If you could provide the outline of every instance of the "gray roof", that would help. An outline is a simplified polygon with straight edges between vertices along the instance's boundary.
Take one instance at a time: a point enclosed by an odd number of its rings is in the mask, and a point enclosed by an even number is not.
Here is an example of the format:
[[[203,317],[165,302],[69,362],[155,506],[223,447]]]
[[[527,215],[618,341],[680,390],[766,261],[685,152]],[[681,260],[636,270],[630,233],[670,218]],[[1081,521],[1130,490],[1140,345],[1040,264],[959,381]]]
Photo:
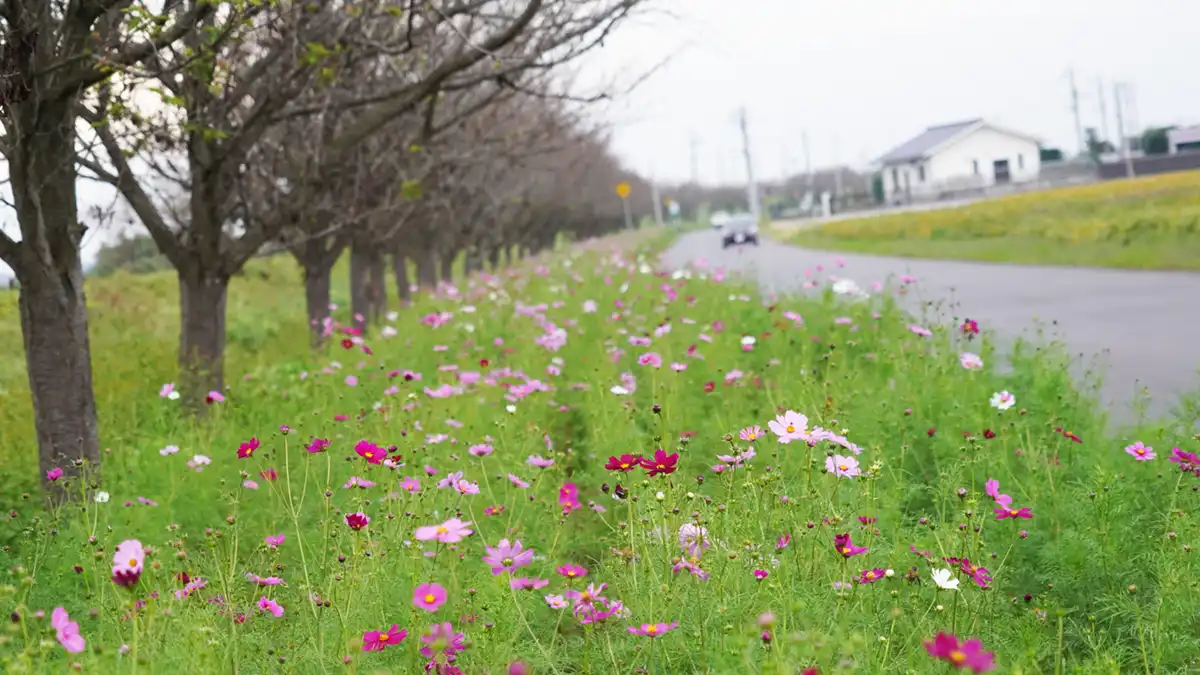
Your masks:
[[[982,120],[978,118],[970,120],[930,127],[919,135],[895,148],[875,161],[881,164],[893,164],[904,163],[925,158],[933,149],[974,125],[979,124]]]

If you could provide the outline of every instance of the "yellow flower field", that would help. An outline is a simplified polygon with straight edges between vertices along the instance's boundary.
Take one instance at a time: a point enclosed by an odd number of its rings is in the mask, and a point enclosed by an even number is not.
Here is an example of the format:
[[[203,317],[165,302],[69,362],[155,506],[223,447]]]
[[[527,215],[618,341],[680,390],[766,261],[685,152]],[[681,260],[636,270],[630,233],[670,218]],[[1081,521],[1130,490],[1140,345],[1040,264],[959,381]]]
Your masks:
[[[1013,195],[953,209],[905,213],[841,221],[793,234],[791,242],[812,247],[920,257],[1168,269],[1200,269],[1200,170]]]

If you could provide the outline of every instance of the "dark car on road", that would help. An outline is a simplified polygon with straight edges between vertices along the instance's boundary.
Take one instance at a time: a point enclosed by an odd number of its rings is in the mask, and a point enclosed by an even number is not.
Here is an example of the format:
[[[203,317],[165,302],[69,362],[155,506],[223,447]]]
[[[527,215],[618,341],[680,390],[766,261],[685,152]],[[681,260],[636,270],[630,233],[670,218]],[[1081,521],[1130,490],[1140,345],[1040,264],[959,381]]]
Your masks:
[[[756,246],[759,244],[757,221],[751,214],[740,214],[730,217],[721,227],[723,248],[747,244],[752,244]]]

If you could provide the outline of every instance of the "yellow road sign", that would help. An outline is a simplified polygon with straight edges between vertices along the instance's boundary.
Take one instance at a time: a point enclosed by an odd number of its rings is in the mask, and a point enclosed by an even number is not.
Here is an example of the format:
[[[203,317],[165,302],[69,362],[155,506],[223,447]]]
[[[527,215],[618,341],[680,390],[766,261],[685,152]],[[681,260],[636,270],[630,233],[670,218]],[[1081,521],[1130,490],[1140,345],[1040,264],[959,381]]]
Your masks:
[[[622,199],[626,199],[630,194],[631,190],[631,186],[627,182],[621,181],[616,187],[616,194]]]

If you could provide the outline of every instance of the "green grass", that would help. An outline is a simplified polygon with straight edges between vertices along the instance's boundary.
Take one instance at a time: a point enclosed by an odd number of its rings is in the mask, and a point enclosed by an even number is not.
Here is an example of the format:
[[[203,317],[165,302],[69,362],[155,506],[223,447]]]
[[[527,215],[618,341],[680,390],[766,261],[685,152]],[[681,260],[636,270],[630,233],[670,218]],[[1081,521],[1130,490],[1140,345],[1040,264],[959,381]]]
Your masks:
[[[49,513],[19,494],[36,488],[36,462],[16,333],[2,322],[0,371],[5,523],[0,599],[17,617],[0,636],[0,665],[5,673],[61,672],[74,662],[90,673],[421,672],[420,638],[434,621],[448,621],[467,638],[457,663],[465,673],[502,673],[518,659],[538,673],[795,673],[801,671],[879,673],[949,671],[921,646],[939,631],[981,638],[1002,673],[1192,672],[1200,652],[1200,564],[1196,560],[1200,480],[1167,461],[1172,446],[1195,451],[1196,443],[1171,422],[1110,436],[1090,394],[1073,387],[1061,348],[1018,343],[1001,373],[987,330],[969,342],[951,325],[921,338],[887,295],[847,306],[829,294],[762,305],[748,288],[707,280],[702,270],[675,278],[642,273],[638,260],[588,252],[464,286],[459,297],[422,297],[394,321],[396,337],[367,336],[373,354],[335,344],[322,354],[307,351],[299,274],[285,259],[261,263],[232,287],[228,401],[192,423],[157,390],[174,377],[175,301],[171,276],[105,279],[89,286],[97,389],[106,454],[100,481],[77,504]],[[768,430],[743,469],[717,473],[718,455],[746,452],[738,430],[767,423],[789,409],[861,446],[861,477],[840,479],[824,472],[826,455],[842,449],[830,442],[780,444]],[[587,626],[542,598],[599,582],[629,613]],[[502,537],[520,541],[537,555],[519,575],[550,580],[541,590],[515,591],[480,560]],[[113,551],[131,538],[155,549],[132,593],[110,582]],[[937,590],[929,574],[943,556],[965,557],[991,571],[987,591],[959,571],[959,591]],[[606,471],[609,456],[679,452],[678,471],[665,476]],[[457,544],[415,542],[414,529],[453,517],[471,521],[474,533]],[[57,642],[48,617],[60,605],[78,622],[87,650],[69,655]],[[990,477],[1034,518],[997,521],[983,486]],[[404,467],[371,466],[353,450],[360,438],[396,448]],[[409,630],[406,640],[379,653],[362,652],[363,633],[393,625]],[[432,614],[412,606],[413,588],[427,581],[445,587],[448,602]],[[486,375],[448,399],[426,394],[465,371]],[[678,540],[683,525],[704,526],[709,548],[686,552]],[[678,621],[678,627],[657,638],[630,635],[627,626]],[[479,487],[471,496],[435,484],[455,470]],[[846,559],[832,547],[837,533],[849,533],[867,552]],[[194,596],[175,600],[180,571],[208,581]],[[1136,439],[1156,448],[1158,459],[1139,463],[1121,449]],[[833,589],[875,568],[894,571],[880,581]],[[575,484],[582,507],[564,515],[560,489]],[[988,399],[1000,389],[1016,394],[1016,406],[997,411]],[[982,355],[986,368],[966,371],[957,357],[965,349]],[[354,533],[343,522],[355,510],[371,516],[368,528]],[[535,341],[559,328],[567,340],[555,352]],[[589,570],[581,583],[554,572],[568,562]],[[280,619],[255,609],[263,595],[285,607]],[[285,585],[258,587],[245,574],[284,578]],[[263,444],[246,460],[236,450],[253,436]],[[636,391],[615,394],[625,372],[636,376]],[[323,454],[304,451],[314,436],[332,441]],[[454,315],[438,328],[420,319],[437,311]],[[371,488],[342,488],[352,475],[376,481]],[[186,465],[198,453],[213,460],[201,473]],[[661,369],[636,362],[649,351],[662,357]],[[420,478],[419,494],[400,489],[404,476]],[[476,458],[467,448],[484,442],[495,452]],[[526,463],[535,454],[555,461],[543,470]],[[280,533],[287,539],[274,551],[263,540]],[[705,581],[681,566],[681,559],[706,572]],[[420,372],[420,382],[391,373]]]
[[[1143,269],[1200,270],[1200,172],[1187,172],[1016,195],[950,209],[903,213],[839,221],[786,234],[789,242],[810,248],[923,258]]]

